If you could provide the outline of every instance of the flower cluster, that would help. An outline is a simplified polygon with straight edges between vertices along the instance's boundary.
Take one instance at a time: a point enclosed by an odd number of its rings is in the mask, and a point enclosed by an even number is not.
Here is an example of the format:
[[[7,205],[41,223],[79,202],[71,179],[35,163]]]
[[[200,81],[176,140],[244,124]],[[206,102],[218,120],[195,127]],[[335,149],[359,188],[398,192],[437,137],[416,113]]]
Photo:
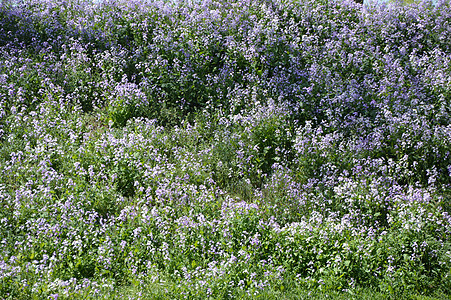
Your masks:
[[[329,293],[358,292],[361,287],[400,297],[422,293],[451,294],[451,7],[448,0],[410,4],[364,5],[347,0],[245,0],[159,1],[19,0],[0,2],[0,249],[0,297],[6,299],[166,298],[185,299],[272,297],[314,291]]]

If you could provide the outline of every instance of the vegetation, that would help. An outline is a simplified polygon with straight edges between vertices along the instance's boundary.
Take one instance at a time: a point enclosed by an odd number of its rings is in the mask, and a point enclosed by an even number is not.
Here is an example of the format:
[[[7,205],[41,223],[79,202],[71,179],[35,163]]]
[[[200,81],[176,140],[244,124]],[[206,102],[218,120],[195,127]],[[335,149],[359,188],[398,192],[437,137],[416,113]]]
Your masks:
[[[424,2],[407,5],[391,4],[365,7],[349,0],[267,0],[143,1],[25,0],[0,4],[0,254],[0,299],[302,299],[319,298],[356,299],[445,299],[451,296],[451,29],[450,1]]]

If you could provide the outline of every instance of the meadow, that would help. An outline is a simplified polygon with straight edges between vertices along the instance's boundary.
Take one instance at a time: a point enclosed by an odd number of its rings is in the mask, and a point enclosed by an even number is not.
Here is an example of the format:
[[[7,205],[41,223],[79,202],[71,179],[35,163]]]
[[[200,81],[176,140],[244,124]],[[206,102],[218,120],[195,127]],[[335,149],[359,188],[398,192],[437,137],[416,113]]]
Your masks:
[[[250,0],[156,1],[21,0],[0,2],[0,299],[368,299],[449,299],[451,292],[451,8],[449,0],[424,1],[407,5],[398,2],[364,7],[350,0]]]

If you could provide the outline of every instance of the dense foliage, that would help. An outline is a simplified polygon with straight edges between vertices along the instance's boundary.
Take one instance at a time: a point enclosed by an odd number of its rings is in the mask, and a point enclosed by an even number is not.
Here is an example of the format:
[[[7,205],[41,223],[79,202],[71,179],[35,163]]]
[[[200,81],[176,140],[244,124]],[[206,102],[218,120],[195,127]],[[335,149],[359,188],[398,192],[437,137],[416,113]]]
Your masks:
[[[449,0],[408,5],[392,4],[365,7],[349,0],[271,0],[139,1],[26,0],[0,3],[0,299],[147,298],[179,298],[300,297],[302,291],[350,296],[364,287],[387,297],[451,293],[451,9]]]

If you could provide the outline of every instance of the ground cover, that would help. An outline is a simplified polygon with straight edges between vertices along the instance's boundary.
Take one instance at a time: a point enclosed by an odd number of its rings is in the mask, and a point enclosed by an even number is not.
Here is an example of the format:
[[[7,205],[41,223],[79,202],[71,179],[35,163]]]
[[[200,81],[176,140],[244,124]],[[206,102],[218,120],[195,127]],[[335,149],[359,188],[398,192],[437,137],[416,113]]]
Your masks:
[[[0,299],[242,299],[379,298],[446,299],[451,293],[451,41],[451,9],[449,1],[425,2],[409,5],[391,4],[365,7],[352,1],[295,0],[146,2],[138,1],[26,0],[0,5]]]

